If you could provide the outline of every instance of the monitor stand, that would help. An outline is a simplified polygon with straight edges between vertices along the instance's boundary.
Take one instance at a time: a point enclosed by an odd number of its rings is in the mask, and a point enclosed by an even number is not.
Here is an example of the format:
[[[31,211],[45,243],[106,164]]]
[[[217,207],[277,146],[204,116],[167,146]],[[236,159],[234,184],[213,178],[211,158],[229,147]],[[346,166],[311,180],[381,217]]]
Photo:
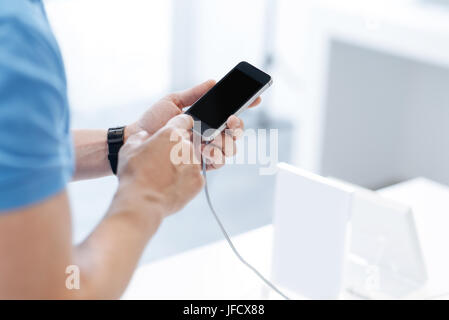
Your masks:
[[[361,298],[378,299],[405,299],[415,297],[427,281],[427,275],[412,211],[410,207],[386,199],[375,192],[358,190],[353,197],[350,229],[350,246],[345,271],[345,292]]]

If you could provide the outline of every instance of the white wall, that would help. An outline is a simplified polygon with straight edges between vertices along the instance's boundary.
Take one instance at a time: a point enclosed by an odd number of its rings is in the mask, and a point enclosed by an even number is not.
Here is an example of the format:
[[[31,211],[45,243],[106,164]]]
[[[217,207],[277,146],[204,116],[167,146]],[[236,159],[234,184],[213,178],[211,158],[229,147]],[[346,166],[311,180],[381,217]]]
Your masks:
[[[155,95],[166,91],[170,80],[171,30],[171,1],[167,0],[150,1],[144,0],[46,0],[46,7],[50,20],[63,52],[69,84],[69,93],[73,111],[94,112],[105,108],[147,102]]]
[[[173,65],[181,66],[173,71],[176,87],[185,87],[212,78],[218,80],[240,61],[246,60],[260,66],[263,58],[265,1],[257,0],[242,1],[238,0],[219,1],[201,0],[177,0],[174,6],[176,32],[173,39],[177,52]],[[183,43],[185,48],[179,47],[178,43]],[[182,78],[185,84],[175,79]],[[185,56],[190,58],[187,62]],[[186,70],[189,74],[185,74]]]
[[[326,103],[326,117],[324,143],[321,169],[323,174],[333,176],[368,187],[375,188],[422,176],[444,183],[449,184],[449,69],[401,57],[397,57],[370,49],[365,49],[335,41],[332,46]]]
[[[417,175],[421,175],[449,185],[449,69],[422,63],[414,63],[410,68],[411,74],[408,109],[406,115],[406,126],[404,129],[402,139],[402,147],[403,161],[400,168],[400,172],[405,176]]]

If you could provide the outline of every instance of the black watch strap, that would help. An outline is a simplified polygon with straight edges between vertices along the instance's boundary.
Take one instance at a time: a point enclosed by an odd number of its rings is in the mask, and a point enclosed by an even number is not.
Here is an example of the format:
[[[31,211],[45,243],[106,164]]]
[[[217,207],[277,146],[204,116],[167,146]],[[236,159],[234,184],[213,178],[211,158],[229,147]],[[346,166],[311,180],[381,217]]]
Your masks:
[[[115,128],[110,128],[108,131],[107,139],[108,147],[108,157],[111,167],[112,171],[115,175],[117,174],[118,158],[118,154],[120,150],[124,143],[124,135],[125,127],[119,127]]]

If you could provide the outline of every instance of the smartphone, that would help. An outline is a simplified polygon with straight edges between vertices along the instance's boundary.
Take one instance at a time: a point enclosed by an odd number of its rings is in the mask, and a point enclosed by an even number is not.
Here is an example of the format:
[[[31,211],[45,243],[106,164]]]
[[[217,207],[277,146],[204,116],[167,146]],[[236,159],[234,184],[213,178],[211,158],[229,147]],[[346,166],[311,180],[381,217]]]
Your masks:
[[[211,141],[221,133],[226,127],[227,119],[232,115],[238,116],[246,109],[272,84],[272,80],[269,75],[246,62],[241,62],[236,66],[230,72],[192,106],[186,113],[193,117],[194,121],[199,121],[200,127],[197,122],[193,130],[196,134],[201,135],[204,141]]]

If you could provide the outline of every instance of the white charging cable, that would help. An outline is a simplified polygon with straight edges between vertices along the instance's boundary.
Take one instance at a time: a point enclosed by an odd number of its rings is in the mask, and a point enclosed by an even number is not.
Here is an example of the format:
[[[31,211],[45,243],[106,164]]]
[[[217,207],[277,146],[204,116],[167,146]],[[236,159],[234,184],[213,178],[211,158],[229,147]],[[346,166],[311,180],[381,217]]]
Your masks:
[[[228,234],[217,214],[212,204],[209,192],[207,180],[207,169],[206,160],[203,156],[203,167],[202,165],[204,180],[205,178],[205,193],[208,204],[211,211],[225,238],[230,247],[239,260],[250,269],[269,287],[280,295],[286,300],[290,300],[288,296],[287,296],[268,280],[255,268],[246,261],[243,258],[239,253],[235,247]]]

